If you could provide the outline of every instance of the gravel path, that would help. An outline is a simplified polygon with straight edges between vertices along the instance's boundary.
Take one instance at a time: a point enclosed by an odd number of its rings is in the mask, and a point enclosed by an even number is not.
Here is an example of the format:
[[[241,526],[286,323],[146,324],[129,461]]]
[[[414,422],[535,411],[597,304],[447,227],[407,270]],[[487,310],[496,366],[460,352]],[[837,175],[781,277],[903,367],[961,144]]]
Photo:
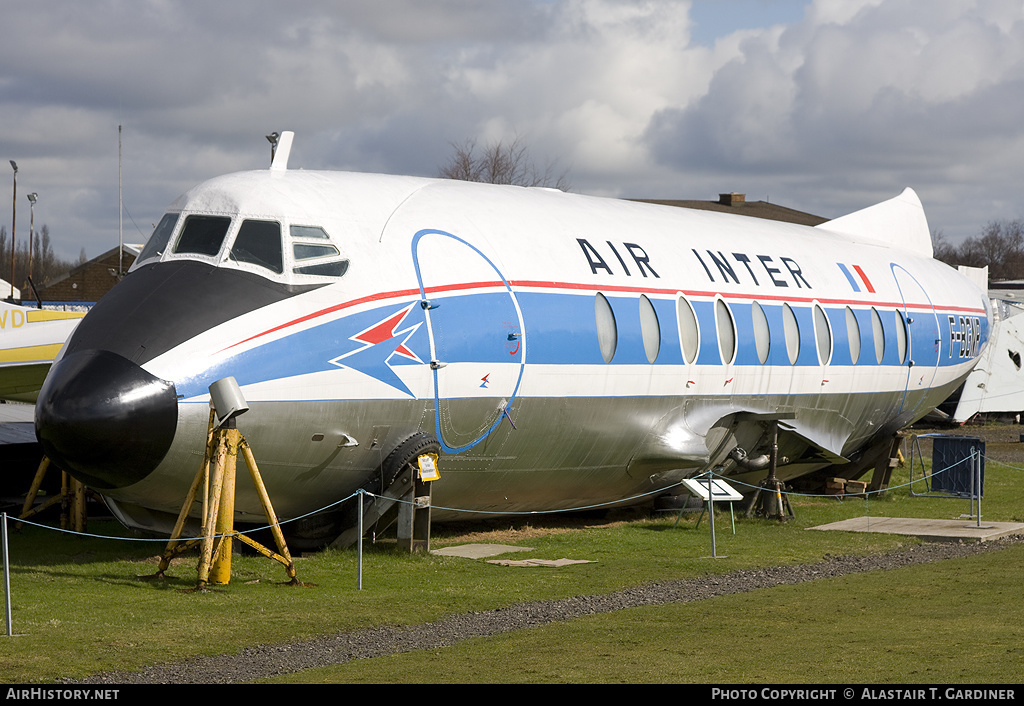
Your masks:
[[[879,555],[827,557],[815,564],[743,570],[721,575],[638,586],[610,594],[577,596],[560,600],[518,604],[503,609],[454,615],[439,621],[415,626],[382,627],[324,637],[294,644],[261,646],[244,649],[238,654],[194,658],[178,663],[157,665],[132,673],[113,672],[95,675],[76,684],[194,684],[246,682],[257,678],[287,674],[315,667],[344,663],[352,660],[448,646],[472,637],[492,635],[626,608],[688,602],[771,587],[874,570],[884,570],[996,551],[1024,541],[1021,536],[984,543],[943,543],[923,544]]]

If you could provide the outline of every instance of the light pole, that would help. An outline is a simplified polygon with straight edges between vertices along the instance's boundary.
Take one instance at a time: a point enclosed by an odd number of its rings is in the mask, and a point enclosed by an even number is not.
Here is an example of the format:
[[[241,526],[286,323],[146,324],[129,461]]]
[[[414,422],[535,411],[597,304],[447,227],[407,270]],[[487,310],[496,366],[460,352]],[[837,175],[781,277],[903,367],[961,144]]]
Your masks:
[[[13,284],[14,280],[15,235],[16,221],[16,204],[17,178],[18,166],[14,160],[9,160],[14,172],[13,181],[12,218],[11,251],[11,282],[10,299],[13,300],[14,288]]]
[[[33,255],[34,233],[34,207],[38,198],[38,194],[34,192],[27,195],[27,197],[30,202],[30,239],[29,252],[28,275],[28,280],[31,287],[31,280],[33,272]]]

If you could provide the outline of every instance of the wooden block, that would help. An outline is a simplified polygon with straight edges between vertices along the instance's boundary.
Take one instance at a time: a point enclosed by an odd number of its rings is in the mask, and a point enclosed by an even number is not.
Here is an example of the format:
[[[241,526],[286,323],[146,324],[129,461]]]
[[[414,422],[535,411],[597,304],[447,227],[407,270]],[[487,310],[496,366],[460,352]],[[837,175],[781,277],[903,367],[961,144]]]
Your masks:
[[[851,480],[846,482],[846,493],[853,495],[863,495],[867,489],[867,483],[863,481],[855,481]]]

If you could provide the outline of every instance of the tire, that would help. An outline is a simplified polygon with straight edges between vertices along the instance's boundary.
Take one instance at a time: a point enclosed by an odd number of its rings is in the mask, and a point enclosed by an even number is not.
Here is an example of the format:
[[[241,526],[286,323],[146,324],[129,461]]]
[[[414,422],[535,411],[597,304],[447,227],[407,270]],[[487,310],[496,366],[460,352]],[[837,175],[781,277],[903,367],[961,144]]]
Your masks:
[[[341,509],[305,518],[299,522],[286,525],[286,539],[289,545],[301,551],[313,551],[321,549],[329,544],[341,534],[357,524],[358,508],[354,502],[349,502]],[[440,446],[430,434],[416,433],[406,439],[387,455],[378,470],[362,487],[367,491],[382,494],[398,477],[405,468],[424,453],[440,453]]]
[[[387,489],[407,466],[412,463],[421,455],[428,453],[440,454],[440,444],[430,435],[420,432],[411,436],[396,447],[385,459],[381,466],[380,478],[381,484],[381,492]]]

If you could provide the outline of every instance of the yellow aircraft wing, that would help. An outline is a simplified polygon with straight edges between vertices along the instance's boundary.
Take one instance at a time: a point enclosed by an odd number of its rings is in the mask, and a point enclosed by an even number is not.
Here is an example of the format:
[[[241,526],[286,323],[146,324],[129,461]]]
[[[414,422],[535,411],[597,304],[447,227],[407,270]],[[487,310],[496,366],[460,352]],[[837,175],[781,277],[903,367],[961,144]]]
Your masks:
[[[34,402],[49,369],[61,347],[84,315],[84,312],[67,312],[36,309],[0,302],[0,399],[13,401]]]

